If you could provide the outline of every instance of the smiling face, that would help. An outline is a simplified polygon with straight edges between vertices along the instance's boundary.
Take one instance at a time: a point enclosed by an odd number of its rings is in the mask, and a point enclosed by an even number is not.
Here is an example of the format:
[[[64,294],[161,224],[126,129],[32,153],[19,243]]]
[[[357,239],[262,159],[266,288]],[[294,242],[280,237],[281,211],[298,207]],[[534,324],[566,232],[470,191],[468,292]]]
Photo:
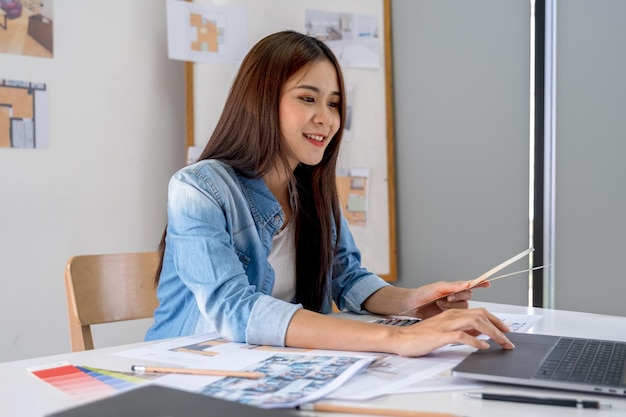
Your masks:
[[[324,151],[340,127],[341,121],[340,111],[341,95],[336,69],[329,60],[323,60],[306,67],[299,71],[290,79],[283,86],[279,103],[279,118],[280,128],[290,166],[293,171],[300,162],[307,165],[316,165],[323,159]]]

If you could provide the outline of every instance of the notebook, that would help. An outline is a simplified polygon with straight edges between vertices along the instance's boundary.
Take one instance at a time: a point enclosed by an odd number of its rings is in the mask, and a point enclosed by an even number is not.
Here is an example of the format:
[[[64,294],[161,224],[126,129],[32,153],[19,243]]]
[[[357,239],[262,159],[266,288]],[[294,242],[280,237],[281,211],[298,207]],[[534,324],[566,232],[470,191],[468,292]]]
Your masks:
[[[505,350],[490,339],[490,349],[474,351],[451,371],[454,376],[474,379],[484,381],[538,387],[578,391],[619,396],[626,396],[626,342],[621,342],[591,339],[522,333],[508,333],[507,337],[515,344],[516,348],[511,350]]]
[[[51,414],[46,417],[165,417],[196,417],[200,416],[209,417],[268,417],[297,416],[296,411],[290,410],[264,409],[203,395],[156,385],[144,385],[116,395]]]

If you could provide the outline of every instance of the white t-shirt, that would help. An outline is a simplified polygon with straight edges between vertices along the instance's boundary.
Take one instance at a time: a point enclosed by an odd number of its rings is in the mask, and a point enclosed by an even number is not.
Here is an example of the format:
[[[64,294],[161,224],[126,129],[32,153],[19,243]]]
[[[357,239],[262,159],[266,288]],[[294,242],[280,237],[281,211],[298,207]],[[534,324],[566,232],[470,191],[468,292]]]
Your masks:
[[[273,237],[273,245],[269,255],[268,259],[275,273],[275,281],[272,296],[285,301],[291,302],[295,299],[296,285],[295,266],[296,262],[295,241],[293,222],[290,221],[278,234]]]

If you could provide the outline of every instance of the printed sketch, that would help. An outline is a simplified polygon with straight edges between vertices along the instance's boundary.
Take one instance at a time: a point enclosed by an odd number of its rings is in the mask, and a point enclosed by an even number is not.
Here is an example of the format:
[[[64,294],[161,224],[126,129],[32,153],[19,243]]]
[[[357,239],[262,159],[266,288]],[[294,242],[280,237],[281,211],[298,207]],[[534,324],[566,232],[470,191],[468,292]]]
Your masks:
[[[296,402],[316,393],[337,381],[339,377],[364,358],[356,357],[328,356],[284,355],[278,354],[265,359],[246,370],[264,373],[266,377],[259,379],[250,379],[229,377],[221,379],[204,387],[200,392],[204,394],[233,401],[264,407],[272,407],[272,404],[277,404]]]
[[[168,52],[170,59],[175,59],[196,62],[238,62],[247,51],[246,40],[246,15],[242,8],[225,6],[216,6],[177,0],[168,0],[167,5]]]
[[[21,81],[0,79],[0,147],[19,148],[46,148],[48,144],[48,101],[46,84]]]
[[[334,52],[343,67],[366,68],[373,68],[377,69],[381,67],[380,41],[378,19],[374,16],[313,10],[307,10],[305,16],[306,33],[326,43]]]
[[[16,54],[47,58],[53,58],[53,23],[52,0],[0,0],[0,53]]]
[[[344,216],[350,225],[366,226],[368,217],[368,188],[369,170],[362,168],[353,168],[349,170],[340,170],[336,178],[338,191],[342,209]]]

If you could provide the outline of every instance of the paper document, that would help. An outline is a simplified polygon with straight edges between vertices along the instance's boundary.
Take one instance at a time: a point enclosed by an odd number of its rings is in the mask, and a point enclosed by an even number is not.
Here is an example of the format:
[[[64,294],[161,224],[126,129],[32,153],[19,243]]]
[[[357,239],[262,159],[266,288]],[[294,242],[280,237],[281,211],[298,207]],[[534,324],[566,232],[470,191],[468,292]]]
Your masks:
[[[515,274],[509,274],[488,279],[498,272],[517,261],[528,255],[535,250],[531,247],[510,258],[469,282],[468,287],[464,290],[468,290],[476,287],[485,282],[486,282],[502,278]],[[405,311],[398,313],[398,315],[405,315],[410,312],[414,311],[431,304],[450,295],[456,293],[452,292],[441,297],[434,299]]]
[[[158,380],[159,385],[163,385],[265,408],[292,407],[324,397],[329,394],[369,365],[376,357],[354,352],[333,352],[304,349],[251,345],[229,342],[221,338],[216,334],[186,337],[118,353],[119,355],[136,358],[143,361],[157,361],[184,367],[238,371],[262,372],[266,376],[259,379],[171,374],[163,376]]]
[[[442,354],[412,358],[393,355],[379,355],[375,361],[364,371],[339,388],[328,395],[328,399],[359,401],[370,399],[384,395],[397,393],[408,387],[433,377],[452,368],[467,355],[458,351],[451,354]]]
[[[460,389],[467,389],[467,381],[459,378],[455,379],[451,377],[440,380],[443,373],[447,373],[475,349],[463,344],[451,344],[440,348],[428,355],[414,358],[391,355],[379,355],[375,361],[363,372],[359,373],[338,389],[333,392],[326,398],[340,400],[366,400],[389,394]],[[526,332],[542,318],[538,316],[493,312],[493,314],[505,323],[512,332]],[[438,383],[428,384],[433,378],[438,379]],[[489,339],[484,335],[480,335],[480,339]]]
[[[503,313],[493,312],[493,314],[501,320],[504,324],[508,326],[511,332],[520,333],[525,333],[529,331],[532,326],[541,320],[542,316],[538,315],[529,315],[517,314]]]
[[[493,268],[477,278],[470,282],[470,288],[474,287],[485,281],[489,281],[488,278],[492,276],[506,267],[528,255],[535,250],[531,247],[512,257]]]
[[[251,345],[225,341],[216,333],[207,335],[193,336],[174,339],[117,353],[122,356],[136,358],[139,363],[165,363],[173,366],[212,369],[258,371],[268,373],[268,378],[259,380],[181,375],[164,375],[157,380],[159,384],[189,391],[198,392],[264,407],[285,407],[319,398],[327,398],[347,400],[363,400],[383,395],[404,392],[429,391],[428,381],[450,370],[475,349],[465,345],[447,345],[426,356],[415,358],[359,352],[321,350]],[[512,314],[493,312],[514,332],[527,332],[542,316]],[[453,380],[431,385],[432,390],[455,389],[455,384]],[[463,382],[456,389],[463,389],[467,386]]]

